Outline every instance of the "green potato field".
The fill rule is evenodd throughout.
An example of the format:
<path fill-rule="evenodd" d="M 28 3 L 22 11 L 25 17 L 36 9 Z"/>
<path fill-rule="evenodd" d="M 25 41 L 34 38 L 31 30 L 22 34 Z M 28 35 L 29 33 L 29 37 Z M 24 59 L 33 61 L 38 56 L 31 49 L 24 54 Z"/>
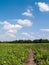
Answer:
<path fill-rule="evenodd" d="M 28 57 L 30 47 L 32 50 L 33 52 L 34 50 L 34 54 L 35 62 L 37 65 L 49 65 L 49 43 L 40 43 L 26 44 L 14 44 L 10 43 L 12 44 L 8 43 L 10 44 L 6 43 L 0 43 L 0 65 L 24 65 L 24 63 Z"/>

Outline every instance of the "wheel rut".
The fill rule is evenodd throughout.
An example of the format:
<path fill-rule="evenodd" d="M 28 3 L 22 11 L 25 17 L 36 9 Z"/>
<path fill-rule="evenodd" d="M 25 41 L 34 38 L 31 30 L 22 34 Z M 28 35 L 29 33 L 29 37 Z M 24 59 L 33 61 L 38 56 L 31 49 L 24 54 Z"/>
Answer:
<path fill-rule="evenodd" d="M 31 48 L 29 51 L 28 59 L 25 61 L 24 65 L 35 65 L 37 64 L 33 61 L 35 60 L 34 57 L 34 53 Z"/>

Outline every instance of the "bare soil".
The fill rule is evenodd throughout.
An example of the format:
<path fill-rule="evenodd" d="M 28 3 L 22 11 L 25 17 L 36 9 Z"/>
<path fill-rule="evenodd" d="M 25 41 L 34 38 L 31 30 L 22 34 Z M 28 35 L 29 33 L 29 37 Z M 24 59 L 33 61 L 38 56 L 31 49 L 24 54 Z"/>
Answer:
<path fill-rule="evenodd" d="M 37 64 L 33 61 L 35 60 L 34 57 L 34 51 L 33 53 L 32 49 L 29 50 L 29 55 L 27 60 L 25 61 L 24 65 L 35 65 Z"/>

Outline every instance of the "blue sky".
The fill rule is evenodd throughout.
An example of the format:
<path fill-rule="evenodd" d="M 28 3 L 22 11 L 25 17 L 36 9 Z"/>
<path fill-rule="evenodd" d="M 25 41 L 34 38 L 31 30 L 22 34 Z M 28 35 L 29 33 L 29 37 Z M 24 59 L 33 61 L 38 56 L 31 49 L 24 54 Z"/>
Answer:
<path fill-rule="evenodd" d="M 17 40 L 15 39 L 27 39 L 25 40 L 29 39 L 33 40 L 34 39 L 41 39 L 39 38 L 45 39 L 49 39 L 49 0 L 0 0 L 0 41 Z"/>

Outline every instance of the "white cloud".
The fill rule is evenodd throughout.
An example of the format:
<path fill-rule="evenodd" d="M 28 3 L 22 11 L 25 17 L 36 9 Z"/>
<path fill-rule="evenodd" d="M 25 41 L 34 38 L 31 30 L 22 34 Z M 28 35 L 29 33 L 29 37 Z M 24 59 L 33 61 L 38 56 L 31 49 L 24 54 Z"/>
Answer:
<path fill-rule="evenodd" d="M 37 3 L 40 11 L 43 12 L 48 12 L 49 10 L 49 5 L 44 2 L 39 2 Z"/>
<path fill-rule="evenodd" d="M 29 16 L 29 17 L 33 15 L 31 10 L 30 9 L 26 9 L 28 10 L 23 13 L 22 14 L 22 15 Z"/>
<path fill-rule="evenodd" d="M 23 34 L 22 39 L 25 40 L 31 40 L 35 39 L 35 36 L 30 33 L 32 32 L 28 33 L 30 32 L 22 32 L 22 36 Z"/>
<path fill-rule="evenodd" d="M 8 25 L 4 25 L 4 29 L 17 29 L 17 30 L 22 28 L 22 26 L 17 24 L 13 25 L 15 24 L 12 24 Z"/>
<path fill-rule="evenodd" d="M 32 24 L 31 20 L 25 19 L 24 20 L 20 19 L 16 21 L 18 22 L 18 23 L 25 26 L 32 26 Z"/>
<path fill-rule="evenodd" d="M 6 25 L 10 25 L 9 24 L 7 21 L 2 22 L 0 20 L 0 24 Z"/>
<path fill-rule="evenodd" d="M 14 34 L 10 33 L 8 33 L 6 32 L 5 34 L 1 34 L 0 36 L 0 40 L 3 41 L 10 41 L 16 39 L 16 36 Z"/>
<path fill-rule="evenodd" d="M 1 25 L 3 25 L 3 29 L 8 30 L 13 30 L 11 31 L 15 30 L 18 30 L 22 28 L 22 26 L 17 24 L 12 24 L 7 21 L 3 21 L 5 22 L 0 22 Z"/>
<path fill-rule="evenodd" d="M 17 24 L 12 24 L 6 21 L 5 23 L 5 21 L 1 23 L 4 25 L 3 28 L 4 29 L 10 30 L 11 29 L 17 29 L 17 30 L 22 28 L 22 26 Z"/>
<path fill-rule="evenodd" d="M 13 34 L 17 33 L 17 30 L 11 30 L 13 29 L 6 31 L 9 33 L 13 33 Z"/>
<path fill-rule="evenodd" d="M 49 29 L 39 29 L 44 32 L 49 32 Z"/>
<path fill-rule="evenodd" d="M 30 34 L 26 32 L 21 33 L 25 36 L 30 36 Z"/>
<path fill-rule="evenodd" d="M 17 24 L 12 24 L 7 21 L 3 21 L 5 22 L 0 22 L 0 25 L 3 25 L 2 30 L 7 31 L 1 35 L 0 34 L 1 39 L 2 37 L 4 41 L 4 37 L 6 40 L 6 37 L 8 41 L 11 37 L 12 39 L 17 37 L 16 36 L 16 35 L 18 31 L 19 30 L 23 27 L 22 26 Z"/>
<path fill-rule="evenodd" d="M 15 34 L 11 33 L 6 32 L 8 33 L 4 34 L 6 35 L 4 36 L 11 37 L 15 38 L 16 37 Z"/>
<path fill-rule="evenodd" d="M 29 40 L 30 38 L 30 34 L 27 32 L 22 32 L 22 39 L 25 40 Z"/>
<path fill-rule="evenodd" d="M 17 23 L 16 24 L 13 24 L 7 21 L 4 21 L 2 22 L 1 20 L 0 24 L 2 26 L 2 31 L 0 30 L 1 34 L 0 34 L 0 39 L 2 41 L 14 40 L 14 39 L 17 39 L 16 35 L 17 35 L 18 32 L 18 30 L 21 30 L 23 28 L 23 26 L 32 26 L 32 22 L 30 20 L 26 19 L 23 20 L 22 19 L 17 20 Z M 24 36 L 25 39 L 30 39 L 30 34 L 26 32 L 23 32 L 22 35 Z M 18 38 L 20 38 L 18 37 Z M 4 31 L 4 32 L 3 31 Z M 3 33 L 2 32 L 3 32 Z"/>

